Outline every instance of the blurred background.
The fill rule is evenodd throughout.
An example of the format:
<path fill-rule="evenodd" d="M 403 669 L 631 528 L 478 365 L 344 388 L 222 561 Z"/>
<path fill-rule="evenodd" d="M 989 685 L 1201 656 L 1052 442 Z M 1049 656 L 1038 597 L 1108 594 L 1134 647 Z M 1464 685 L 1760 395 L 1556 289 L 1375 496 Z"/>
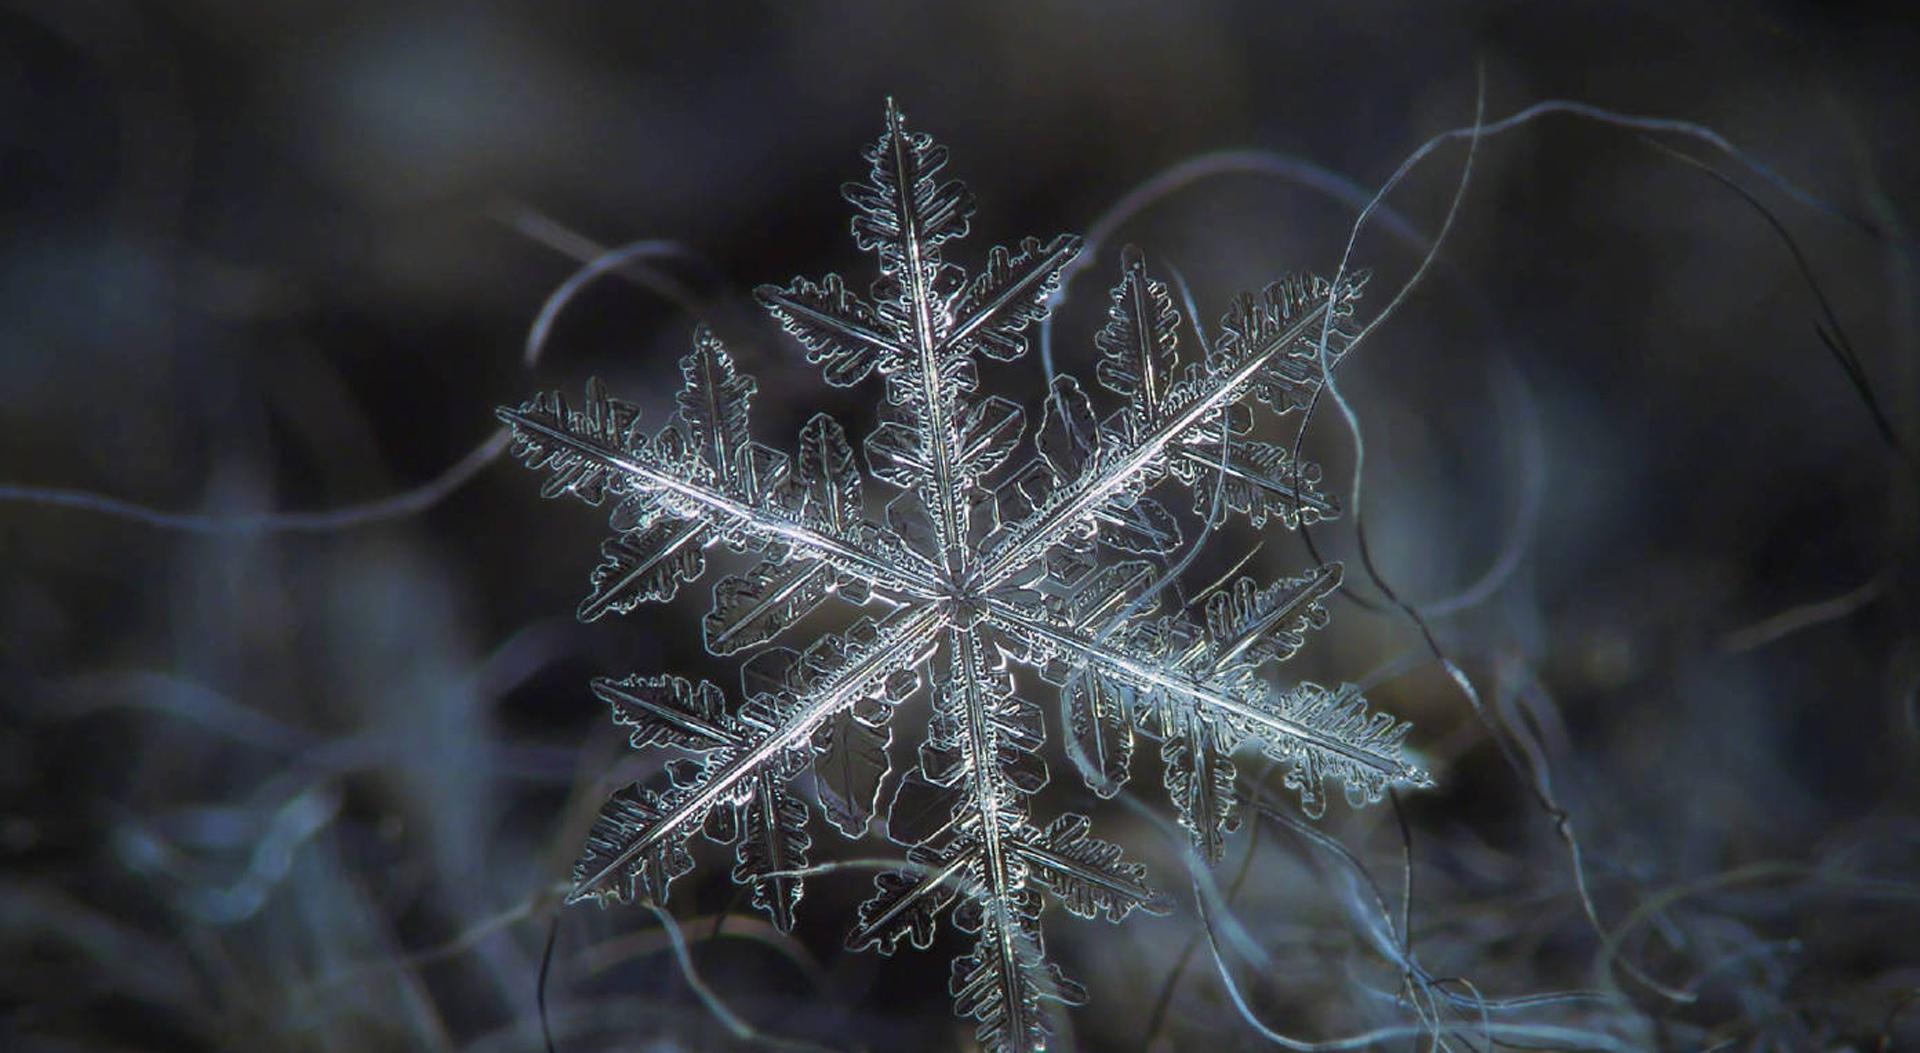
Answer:
<path fill-rule="evenodd" d="M 540 1050 L 543 951 L 546 1019 L 557 1050 L 967 1049 L 944 987 L 955 939 L 892 960 L 840 950 L 866 874 L 815 877 L 793 937 L 779 937 L 738 897 L 718 848 L 673 889 L 673 931 L 647 910 L 557 909 L 557 892 L 600 799 L 662 761 L 633 755 L 586 688 L 589 677 L 665 669 L 732 682 L 696 640 L 704 588 L 623 620 L 572 621 L 605 522 L 499 457 L 492 408 L 595 376 L 647 407 L 665 403 L 696 319 L 712 323 L 759 382 L 758 437 L 781 447 L 816 409 L 865 432 L 874 392 L 825 388 L 746 295 L 756 283 L 836 271 L 867 281 L 837 186 L 860 175 L 887 96 L 946 144 L 981 205 L 959 263 L 1025 235 L 1103 231 L 1057 316 L 1054 365 L 1084 375 L 1122 241 L 1186 278 L 1210 334 L 1230 298 L 1293 269 L 1332 270 L 1360 205 L 1429 136 L 1473 124 L 1479 68 L 1489 121 L 1549 98 L 1698 123 L 1740 149 L 1559 113 L 1486 137 L 1433 270 L 1340 371 L 1367 444 L 1361 508 L 1375 568 L 1479 690 L 1483 720 L 1358 561 L 1354 515 L 1313 530 L 1318 552 L 1348 561 L 1347 594 L 1291 674 L 1364 684 L 1377 705 L 1406 719 L 1439 788 L 1359 813 L 1338 803 L 1305 836 L 1277 785 L 1217 871 L 1232 911 L 1212 918 L 1247 1015 L 1302 1041 L 1383 1032 L 1368 1048 L 1419 1049 L 1422 1015 L 1451 1022 L 1449 1048 L 1920 1049 L 1915 552 L 1920 383 L 1912 226 L 1920 187 L 1920 25 L 1847 5 L 1405 3 L 765 5 L 0 0 L 0 1047 L 24 1050 Z M 1117 802 L 1096 811 L 1179 905 L 1117 928 L 1049 912 L 1049 949 L 1093 999 L 1060 1022 L 1063 1049 L 1268 1049 L 1223 984 L 1166 830 Z M 1374 271 L 1363 317 L 1392 299 L 1441 228 L 1468 155 L 1458 138 L 1415 167 L 1361 234 L 1353 258 Z M 574 296 L 528 366 L 528 332 L 550 293 L 602 249 L 648 239 L 661 250 Z M 1247 553 L 1262 577 L 1311 565 L 1300 536 L 1227 532 L 1193 574 L 1202 585 Z M 1305 444 L 1349 500 L 1356 441 L 1335 413 L 1317 416 Z M 990 385 L 1037 402 L 1040 363 L 993 367 Z M 1056 754 L 1053 810 L 1090 805 Z M 882 853 L 815 824 L 824 858 Z M 1132 785 L 1163 816 L 1151 769 Z"/>

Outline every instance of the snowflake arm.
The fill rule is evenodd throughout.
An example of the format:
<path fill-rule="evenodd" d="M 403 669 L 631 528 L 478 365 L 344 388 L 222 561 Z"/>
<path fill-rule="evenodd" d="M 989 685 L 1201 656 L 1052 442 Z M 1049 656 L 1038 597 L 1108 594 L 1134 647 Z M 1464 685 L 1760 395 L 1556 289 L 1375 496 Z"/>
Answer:
<path fill-rule="evenodd" d="M 1340 583 L 1337 564 L 1263 587 L 1246 577 L 1212 599 L 1202 626 L 1179 617 L 1150 618 L 1154 607 L 1135 601 L 1153 579 L 1152 565 L 1139 560 L 1095 569 L 1069 558 L 1051 560 L 1047 576 L 1036 589 L 1006 589 L 988 598 L 989 623 L 1019 649 L 1022 660 L 1039 668 L 1043 679 L 1061 688 L 1069 715 L 1067 732 L 1082 741 L 1083 771 L 1095 792 L 1110 796 L 1125 782 L 1135 730 L 1162 741 L 1172 792 L 1202 852 L 1214 859 L 1232 825 L 1231 770 L 1224 756 L 1245 739 L 1256 743 L 1301 771 L 1290 779 L 1311 814 L 1324 809 L 1326 778 L 1342 782 L 1355 802 L 1376 801 L 1388 785 L 1424 786 L 1431 781 L 1424 771 L 1399 757 L 1407 726 L 1378 714 L 1371 721 L 1305 704 L 1313 684 L 1278 693 L 1258 678 L 1260 668 L 1290 659 L 1304 643 L 1304 634 L 1327 623 L 1323 601 Z M 1364 699 L 1352 698 L 1364 717 Z"/>
<path fill-rule="evenodd" d="M 641 429 L 638 409 L 606 394 L 599 381 L 591 381 L 584 409 L 573 410 L 560 394 L 542 394 L 516 408 L 501 408 L 496 415 L 513 429 L 513 453 L 530 468 L 551 473 L 542 496 L 574 495 L 592 506 L 615 497 L 611 519 L 618 541 L 632 545 L 633 552 L 617 555 L 609 542 L 608 563 L 597 573 L 596 592 L 581 609 L 588 620 L 609 609 L 629 609 L 642 600 L 664 600 L 672 597 L 676 582 L 697 578 L 705 563 L 691 552 L 678 564 L 671 555 L 721 539 L 755 539 L 766 545 L 789 546 L 803 557 L 825 561 L 888 592 L 919 596 L 932 592 L 935 579 L 899 554 L 898 541 L 859 519 L 831 525 L 775 501 L 771 492 L 785 471 L 784 457 L 754 443 L 748 455 L 733 455 L 719 461 L 732 475 L 718 477 L 720 466 L 696 460 L 683 431 L 671 425 L 651 439 Z M 646 533 L 662 523 L 681 525 L 655 531 L 650 544 Z"/>
<path fill-rule="evenodd" d="M 584 899 L 665 901 L 668 882 L 687 868 L 659 863 L 664 853 L 671 861 L 685 856 L 685 844 L 721 805 L 738 806 L 752 792 L 784 797 L 784 789 L 761 777 L 770 768 L 789 778 L 800 771 L 813 735 L 824 720 L 884 687 L 890 673 L 922 661 L 936 622 L 932 608 L 908 609 L 878 628 L 857 626 L 851 646 L 841 637 L 824 637 L 830 670 L 808 680 L 810 669 L 789 677 L 787 691 L 761 694 L 736 717 L 713 726 L 720 739 L 664 792 L 633 788 L 614 798 L 593 826 L 587 850 L 576 867 L 569 903 Z"/>
<path fill-rule="evenodd" d="M 1089 459 L 1096 469 L 1065 482 L 1022 519 L 1009 525 L 988 551 L 983 576 L 990 587 L 1002 583 L 1076 531 L 1078 524 L 1113 504 L 1126 504 L 1159 471 L 1183 440 L 1198 443 L 1203 432 L 1220 433 L 1219 417 L 1254 396 L 1282 410 L 1302 401 L 1318 384 L 1313 351 L 1327 311 L 1349 316 L 1361 279 L 1352 280 L 1336 295 L 1319 279 L 1290 279 L 1270 286 L 1264 305 L 1244 296 L 1226 318 L 1226 334 L 1202 364 L 1189 367 L 1189 376 L 1153 405 L 1136 401 L 1114 415 L 1099 431 L 1104 448 Z M 1151 360 L 1161 355 L 1157 342 L 1149 339 L 1139 357 Z M 1131 295 L 1131 279 L 1116 289 L 1116 299 Z M 1148 324 L 1136 323 L 1131 330 L 1135 335 L 1152 332 Z M 1343 350 L 1337 339 L 1329 348 L 1330 355 Z"/>

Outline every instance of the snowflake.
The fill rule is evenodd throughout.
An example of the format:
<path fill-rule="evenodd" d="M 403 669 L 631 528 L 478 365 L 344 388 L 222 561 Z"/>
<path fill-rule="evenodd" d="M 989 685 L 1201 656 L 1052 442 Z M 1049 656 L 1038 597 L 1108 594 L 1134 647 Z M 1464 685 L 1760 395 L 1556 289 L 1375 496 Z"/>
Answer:
<path fill-rule="evenodd" d="M 1068 753 L 1095 795 L 1120 791 L 1139 738 L 1159 741 L 1165 787 L 1197 853 L 1212 862 L 1236 825 L 1234 752 L 1249 743 L 1286 766 L 1286 783 L 1317 816 L 1333 779 L 1356 806 L 1378 800 L 1390 785 L 1426 786 L 1427 775 L 1399 755 L 1408 726 L 1369 710 L 1355 687 L 1270 686 L 1258 672 L 1291 656 L 1328 617 L 1322 602 L 1341 580 L 1338 564 L 1264 584 L 1244 577 L 1212 597 L 1199 620 L 1158 608 L 1166 557 L 1183 546 L 1181 521 L 1148 492 L 1168 481 L 1191 491 L 1196 514 L 1238 513 L 1291 527 L 1336 513 L 1314 467 L 1248 435 L 1256 402 L 1282 414 L 1305 404 L 1319 386 L 1322 333 L 1331 357 L 1344 351 L 1358 283 L 1292 276 L 1233 304 L 1212 347 L 1182 363 L 1173 298 L 1129 248 L 1098 346 L 1097 381 L 1125 405 L 1099 421 L 1081 384 L 1062 374 L 1049 385 L 1030 458 L 1012 466 L 1027 424 L 1018 403 L 977 393 L 979 361 L 1018 359 L 1081 242 L 1071 234 L 994 249 L 971 280 L 941 250 L 967 232 L 973 204 L 963 184 L 942 178 L 947 153 L 889 106 L 866 181 L 846 185 L 856 245 L 877 257 L 879 276 L 864 299 L 835 275 L 757 289 L 757 296 L 833 386 L 881 382 L 880 424 L 862 442 L 868 474 L 894 495 L 870 518 L 867 484 L 842 426 L 824 414 L 805 423 L 792 458 L 752 439 L 747 420 L 755 386 L 708 330 L 696 332 L 675 414 L 657 433 L 643 429 L 638 409 L 591 382 L 579 410 L 554 393 L 500 411 L 523 463 L 549 474 L 543 493 L 611 505 L 612 534 L 578 615 L 587 620 L 669 598 L 700 575 L 715 545 L 761 559 L 718 582 L 701 630 L 714 655 L 746 654 L 738 704 L 714 683 L 650 674 L 593 683 L 636 749 L 678 750 L 663 785 L 624 788 L 604 805 L 574 871 L 570 901 L 664 901 L 670 881 L 691 869 L 695 833 L 736 846 L 734 876 L 779 929 L 790 930 L 812 844 L 802 783 L 840 834 L 863 836 L 890 788 L 884 833 L 907 851 L 901 869 L 880 873 L 847 943 L 853 948 L 929 947 L 942 911 L 975 942 L 953 965 L 950 992 L 988 1051 L 1044 1048 L 1050 1032 L 1042 1001 L 1077 1003 L 1084 993 L 1044 956 L 1039 918 L 1046 892 L 1082 918 L 1165 910 L 1141 866 L 1090 833 L 1086 816 L 1033 817 L 1028 800 L 1048 782 L 1042 705 L 1014 679 L 1019 665 L 1058 691 Z M 889 756 L 892 714 L 925 686 L 932 711 L 912 765 L 896 777 Z M 829 601 L 884 610 L 795 650 L 769 643 Z"/>

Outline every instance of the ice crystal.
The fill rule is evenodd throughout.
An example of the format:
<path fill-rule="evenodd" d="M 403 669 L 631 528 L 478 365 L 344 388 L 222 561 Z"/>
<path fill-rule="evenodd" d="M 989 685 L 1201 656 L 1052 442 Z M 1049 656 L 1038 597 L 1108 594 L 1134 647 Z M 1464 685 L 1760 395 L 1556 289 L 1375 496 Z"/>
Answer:
<path fill-rule="evenodd" d="M 1080 243 L 1072 234 L 992 249 L 974 277 L 942 258 L 946 245 L 967 233 L 974 202 L 963 184 L 943 177 L 947 153 L 889 105 L 866 180 L 845 185 L 857 247 L 876 256 L 879 276 L 864 299 L 837 276 L 760 287 L 756 295 L 833 386 L 880 383 L 880 423 L 863 441 L 865 474 L 840 423 L 822 414 L 804 424 L 792 457 L 753 440 L 747 420 L 755 386 L 708 330 L 696 332 L 674 415 L 657 432 L 594 381 L 579 409 L 552 393 L 500 411 L 523 463 L 548 475 L 543 493 L 610 505 L 613 532 L 578 614 L 584 620 L 669 598 L 700 576 L 715 545 L 760 559 L 717 583 L 701 632 L 713 655 L 746 654 L 737 701 L 711 682 L 644 674 L 593 683 L 636 748 L 677 751 L 662 785 L 627 787 L 605 804 L 573 873 L 572 901 L 664 901 L 671 880 L 693 867 L 689 844 L 697 833 L 736 847 L 734 877 L 780 930 L 791 928 L 812 843 L 797 776 L 841 835 L 863 836 L 887 798 L 883 830 L 907 855 L 900 869 L 880 874 L 847 941 L 852 948 L 929 947 L 942 912 L 975 942 L 953 965 L 950 992 L 988 1051 L 1044 1048 L 1050 1032 L 1042 1001 L 1078 1002 L 1083 991 L 1045 957 L 1039 920 L 1045 892 L 1085 918 L 1165 909 L 1141 865 L 1090 833 L 1086 816 L 1033 817 L 1028 800 L 1048 782 L 1040 685 L 1015 679 L 1018 666 L 1059 694 L 1068 756 L 1097 796 L 1120 791 L 1139 739 L 1158 740 L 1167 793 L 1198 854 L 1215 861 L 1236 823 L 1234 752 L 1247 744 L 1280 761 L 1308 813 L 1319 814 L 1331 781 L 1357 806 L 1428 777 L 1400 755 L 1408 726 L 1369 710 L 1356 688 L 1268 684 L 1261 671 L 1292 656 L 1328 616 L 1323 602 L 1341 580 L 1338 564 L 1264 584 L 1245 577 L 1212 596 L 1197 619 L 1161 603 L 1166 557 L 1184 545 L 1181 521 L 1149 492 L 1184 486 L 1201 516 L 1231 512 L 1291 526 L 1336 514 L 1314 467 L 1249 436 L 1257 403 L 1283 414 L 1309 400 L 1321 378 L 1320 353 L 1342 354 L 1358 283 L 1292 276 L 1234 302 L 1213 345 L 1182 361 L 1179 312 L 1138 251 L 1127 249 L 1097 346 L 1096 380 L 1123 403 L 1103 419 L 1071 375 L 1053 379 L 1024 460 L 1025 411 L 1011 399 L 978 393 L 980 361 L 1018 359 Z M 829 601 L 883 611 L 793 649 L 771 642 Z M 892 770 L 893 713 L 924 688 L 932 712 L 911 767 Z"/>

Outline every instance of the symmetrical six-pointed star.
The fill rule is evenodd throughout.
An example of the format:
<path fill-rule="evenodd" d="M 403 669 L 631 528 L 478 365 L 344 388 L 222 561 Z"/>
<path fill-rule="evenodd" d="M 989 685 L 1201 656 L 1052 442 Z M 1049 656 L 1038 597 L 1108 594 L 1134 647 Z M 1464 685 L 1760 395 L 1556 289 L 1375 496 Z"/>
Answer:
<path fill-rule="evenodd" d="M 1077 1002 L 1082 992 L 1044 957 L 1039 920 L 1044 889 L 1081 917 L 1163 909 L 1144 872 L 1073 813 L 1044 822 L 1029 815 L 1028 799 L 1047 782 L 1044 715 L 1033 684 L 1016 685 L 1016 665 L 1058 690 L 1066 750 L 1096 795 L 1120 790 L 1138 737 L 1159 740 L 1165 787 L 1198 853 L 1213 861 L 1236 824 L 1233 751 L 1250 743 L 1287 766 L 1286 782 L 1317 815 L 1330 777 L 1356 805 L 1429 779 L 1400 755 L 1407 726 L 1368 709 L 1355 688 L 1272 687 L 1256 673 L 1291 656 L 1328 616 L 1321 602 L 1340 582 L 1337 564 L 1263 585 L 1244 577 L 1210 599 L 1199 621 L 1161 607 L 1164 559 L 1183 545 L 1181 521 L 1147 492 L 1165 482 L 1191 490 L 1197 515 L 1235 513 L 1291 526 L 1335 513 L 1313 467 L 1247 435 L 1256 403 L 1284 414 L 1312 397 L 1326 355 L 1344 352 L 1357 284 L 1293 276 L 1234 303 L 1213 346 L 1182 364 L 1172 297 L 1129 248 L 1098 346 L 1097 381 L 1125 403 L 1101 421 L 1073 377 L 1057 376 L 1046 396 L 1031 458 L 1010 467 L 1026 426 L 1022 407 L 1000 396 L 977 397 L 979 359 L 1017 359 L 1080 241 L 1070 234 L 991 251 L 976 277 L 942 260 L 942 245 L 967 233 L 973 203 L 964 186 L 940 177 L 947 153 L 889 106 L 867 180 L 846 185 L 857 246 L 877 256 L 879 277 L 864 300 L 835 276 L 758 289 L 758 297 L 834 386 L 859 385 L 877 373 L 885 394 L 879 426 L 862 443 L 870 475 L 895 491 L 877 522 L 845 431 L 826 414 L 810 419 L 791 458 L 750 438 L 747 411 L 756 386 L 704 328 L 683 361 L 677 413 L 655 434 L 642 429 L 638 410 L 590 383 L 583 409 L 551 394 L 502 411 L 521 461 L 550 473 L 543 493 L 611 503 L 613 531 L 580 618 L 664 600 L 703 573 L 709 548 L 758 553 L 760 562 L 717 583 L 702 632 L 714 655 L 748 652 L 737 705 L 710 682 L 647 674 L 593 683 L 636 747 L 680 751 L 664 786 L 631 786 L 607 801 L 575 869 L 572 900 L 664 900 L 670 880 L 692 868 L 688 843 L 697 831 L 736 847 L 735 877 L 781 930 L 790 928 L 811 843 L 806 805 L 789 784 L 806 773 L 827 820 L 849 838 L 865 834 L 884 790 L 892 794 L 884 832 L 908 851 L 900 870 L 882 873 L 847 942 L 891 952 L 903 939 L 926 949 L 942 910 L 977 941 L 952 967 L 951 993 L 989 1051 L 1043 1048 L 1050 1032 L 1041 1001 Z M 886 610 L 796 650 L 767 644 L 830 600 Z M 890 717 L 926 683 L 932 712 L 911 767 L 893 776 Z"/>

